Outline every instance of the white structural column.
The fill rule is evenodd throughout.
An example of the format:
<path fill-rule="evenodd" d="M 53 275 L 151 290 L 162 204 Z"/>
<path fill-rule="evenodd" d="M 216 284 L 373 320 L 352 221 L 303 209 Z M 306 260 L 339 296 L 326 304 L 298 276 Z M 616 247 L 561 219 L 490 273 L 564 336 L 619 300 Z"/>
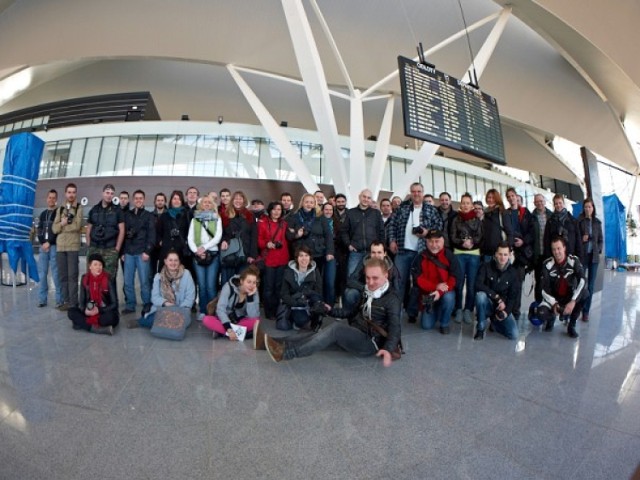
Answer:
<path fill-rule="evenodd" d="M 462 81 L 466 83 L 470 83 L 470 70 L 474 67 L 479 80 L 482 75 L 486 67 L 505 28 L 511 13 L 511 7 L 505 7 L 501 12 L 493 28 L 475 57 L 474 61 L 463 78 Z"/>
<path fill-rule="evenodd" d="M 418 152 L 416 157 L 411 164 L 400 182 L 395 183 L 393 195 L 397 195 L 403 198 L 409 192 L 409 188 L 412 183 L 418 180 L 419 176 L 423 173 L 429 162 L 438 150 L 439 146 L 428 142 L 425 142 Z"/>
<path fill-rule="evenodd" d="M 258 98 L 250 87 L 232 65 L 227 65 L 227 69 L 238 86 L 269 136 L 270 136 L 307 191 L 312 192 L 318 190 L 318 186 L 311 176 L 306 166 L 296 151 L 291 144 L 283 128 L 280 127 L 277 122 Z"/>
<path fill-rule="evenodd" d="M 365 160 L 364 126 L 363 113 L 363 106 L 361 92 L 356 89 L 353 96 L 350 101 L 350 164 L 349 172 L 350 178 L 349 191 L 347 195 L 348 206 L 353 207 L 358 203 L 358 193 L 367 187 L 367 178 Z"/>
<path fill-rule="evenodd" d="M 374 155 L 372 170 L 369 179 L 369 185 L 372 191 L 372 198 L 377 199 L 380 191 L 389 152 L 390 140 L 392 125 L 394 105 L 394 97 L 390 96 L 388 100 L 382 122 Z"/>
<path fill-rule="evenodd" d="M 327 84 L 318 50 L 301 0 L 281 0 L 301 75 L 303 79 L 314 119 L 324 147 L 326 165 L 327 169 L 333 173 L 332 177 L 337 191 L 349 192 L 347 182 L 347 178 L 339 142 L 337 127 Z"/>

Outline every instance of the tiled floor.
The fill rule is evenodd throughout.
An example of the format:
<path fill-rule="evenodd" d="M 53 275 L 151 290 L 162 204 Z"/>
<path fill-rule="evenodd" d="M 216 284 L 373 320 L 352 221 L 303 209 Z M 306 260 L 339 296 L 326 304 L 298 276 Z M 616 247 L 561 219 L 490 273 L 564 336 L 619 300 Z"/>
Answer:
<path fill-rule="evenodd" d="M 275 365 L 264 351 L 253 351 L 250 345 L 212 339 L 210 333 L 195 321 L 182 343 L 155 339 L 145 330 L 119 329 L 113 337 L 73 331 L 66 317 L 52 308 L 37 309 L 35 287 L 0 287 L 0 479 L 9 479 L 349 479 L 628 479 L 640 461 L 640 274 L 605 272 L 604 292 L 595 297 L 590 323 L 580 325 L 580 339 L 571 341 L 559 326 L 551 334 L 533 330 L 525 320 L 520 344 L 489 334 L 483 342 L 472 342 L 471 326 L 455 327 L 449 337 L 408 325 L 402 332 L 408 355 L 385 370 L 375 358 L 357 358 L 336 350 Z"/>

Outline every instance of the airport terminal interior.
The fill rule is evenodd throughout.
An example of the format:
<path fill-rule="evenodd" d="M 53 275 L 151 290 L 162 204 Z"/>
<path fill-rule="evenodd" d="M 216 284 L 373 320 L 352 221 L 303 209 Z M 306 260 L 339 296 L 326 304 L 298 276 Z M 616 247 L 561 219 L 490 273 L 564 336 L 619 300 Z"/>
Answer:
<path fill-rule="evenodd" d="M 640 479 L 640 471 L 640 219 L 640 69 L 638 61 L 640 5 L 635 1 L 569 0 L 214 0 L 136 2 L 84 0 L 35 1 L 0 0 L 0 164 L 3 169 L 0 199 L 0 479 L 559 479 Z M 605 204 L 621 205 L 615 222 L 609 220 L 588 322 L 577 321 L 578 338 L 570 338 L 561 321 L 550 332 L 528 320 L 527 311 L 533 299 L 533 274 L 524 277 L 518 338 L 511 340 L 488 330 L 483 341 L 473 340 L 477 325 L 452 322 L 449 336 L 402 319 L 403 356 L 386 369 L 378 358 L 355 356 L 336 348 L 277 363 L 251 343 L 215 338 L 195 314 L 182 342 L 156 338 L 145 328 L 125 328 L 132 314 L 124 315 L 113 336 L 74 330 L 66 313 L 54 308 L 54 285 L 49 275 L 49 304 L 39 309 L 38 283 L 9 268 L 18 223 L 37 262 L 40 246 L 28 236 L 51 188 L 61 193 L 73 181 L 88 210 L 99 201 L 107 182 L 118 191 L 144 189 L 148 210 L 156 193 L 198 187 L 202 194 L 228 188 L 268 202 L 290 191 L 296 208 L 304 192 L 344 193 L 349 208 L 357 206 L 361 190 L 370 189 L 373 200 L 407 195 L 413 182 L 421 182 L 425 193 L 449 192 L 456 208 L 463 194 L 484 202 L 486 191 L 513 188 L 530 211 L 538 194 L 551 209 L 555 193 L 563 196 L 570 211 L 590 195 L 599 218 L 605 219 Z M 28 212 L 17 221 L 9 212 L 20 200 L 7 197 L 18 173 L 8 170 L 12 139 L 20 134 L 36 137 L 43 149 L 27 182 Z M 309 336 L 310 331 L 277 331 L 272 320 L 263 319 L 262 329 L 278 338 Z M 84 248 L 79 261 L 81 274 L 87 270 Z M 323 329 L 342 320 L 325 317 Z M 118 274 L 117 290 L 122 298 L 123 274 Z"/>

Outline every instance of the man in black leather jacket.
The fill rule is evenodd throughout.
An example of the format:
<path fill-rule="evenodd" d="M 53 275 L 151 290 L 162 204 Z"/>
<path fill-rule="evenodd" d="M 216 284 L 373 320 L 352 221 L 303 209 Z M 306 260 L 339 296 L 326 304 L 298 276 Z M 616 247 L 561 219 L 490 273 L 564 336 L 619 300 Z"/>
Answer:
<path fill-rule="evenodd" d="M 395 292 L 389 285 L 388 276 L 388 264 L 383 260 L 370 258 L 365 265 L 366 281 L 365 295 L 358 309 L 350 311 L 343 309 L 333 309 L 329 313 L 332 317 L 349 318 L 349 325 L 337 321 L 315 334 L 300 340 L 276 340 L 265 334 L 265 343 L 270 357 L 276 362 L 307 356 L 333 345 L 359 356 L 367 356 L 374 355 L 382 358 L 384 366 L 390 366 L 393 354 L 398 351 L 401 334 L 400 311 L 400 301 Z"/>

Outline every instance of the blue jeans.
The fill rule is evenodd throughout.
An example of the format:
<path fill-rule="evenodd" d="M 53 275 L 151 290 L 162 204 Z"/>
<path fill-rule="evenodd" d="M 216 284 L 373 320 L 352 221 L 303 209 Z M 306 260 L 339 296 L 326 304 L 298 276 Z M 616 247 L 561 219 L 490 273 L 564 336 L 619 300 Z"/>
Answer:
<path fill-rule="evenodd" d="M 465 278 L 466 280 L 466 292 L 464 304 L 464 309 L 466 310 L 473 311 L 475 306 L 475 284 L 476 278 L 480 265 L 480 255 L 464 254 L 455 254 L 458 260 L 464 277 L 456 285 L 456 296 L 455 309 L 459 310 L 463 308 L 463 289 L 465 285 Z"/>
<path fill-rule="evenodd" d="M 587 283 L 589 291 L 589 295 L 584 304 L 582 311 L 583 312 L 588 314 L 590 310 L 592 299 L 594 293 L 595 285 L 598 269 L 598 263 L 590 263 L 585 266 L 587 277 Z"/>
<path fill-rule="evenodd" d="M 220 262 L 219 256 L 217 252 L 214 253 L 214 258 L 211 264 L 207 266 L 201 266 L 194 261 L 194 266 L 196 274 L 198 289 L 199 309 L 200 313 L 206 314 L 206 308 L 208 303 L 216 297 L 217 293 L 217 285 Z"/>
<path fill-rule="evenodd" d="M 362 292 L 354 288 L 346 288 L 343 294 L 343 308 L 349 312 L 354 311 L 358 307 L 361 300 L 363 296 Z"/>
<path fill-rule="evenodd" d="M 335 305 L 335 289 L 336 267 L 336 262 L 335 258 L 332 260 L 325 262 L 323 276 L 323 295 L 325 303 L 331 306 Z"/>
<path fill-rule="evenodd" d="M 358 329 L 339 322 L 334 322 L 326 328 L 322 329 L 316 333 L 301 340 L 297 341 L 285 340 L 285 347 L 284 358 L 289 359 L 308 356 L 318 351 L 323 350 L 332 345 L 336 345 L 347 352 L 360 356 L 369 356 L 376 353 L 377 349 L 371 338 L 365 333 Z"/>
<path fill-rule="evenodd" d="M 38 266 L 38 272 L 40 280 L 38 293 L 39 303 L 46 304 L 48 296 L 48 281 L 47 276 L 50 269 L 55 289 L 56 306 L 63 303 L 63 297 L 58 274 L 58 267 L 56 257 L 57 250 L 56 245 L 51 245 L 49 251 L 45 252 L 41 249 L 39 253 Z"/>
<path fill-rule="evenodd" d="M 405 293 L 410 282 L 411 270 L 412 264 L 419 255 L 418 251 L 406 250 L 402 249 L 395 255 L 394 263 L 399 274 L 399 281 L 398 296 L 404 305 Z M 408 315 L 413 316 L 417 316 L 418 312 L 418 299 L 419 293 L 415 287 L 410 293 L 406 308 Z"/>
<path fill-rule="evenodd" d="M 363 261 L 364 257 L 366 256 L 366 252 L 353 252 L 349 252 L 347 266 L 347 274 L 349 278 L 356 269 Z"/>
<path fill-rule="evenodd" d="M 150 265 L 150 260 L 144 261 L 142 258 L 142 254 L 136 255 L 125 254 L 124 267 L 124 290 L 126 307 L 134 311 L 136 306 L 135 281 L 135 274 L 137 269 L 138 275 L 138 279 L 140 286 L 141 299 L 143 304 L 151 304 L 151 298 Z"/>
<path fill-rule="evenodd" d="M 486 326 L 486 319 L 493 314 L 495 308 L 492 301 L 485 292 L 476 292 L 476 302 L 477 318 L 478 322 L 477 327 L 477 331 L 484 331 Z M 492 324 L 495 331 L 508 338 L 513 340 L 518 338 L 519 333 L 517 324 L 512 314 L 509 314 L 503 321 L 493 321 Z"/>
<path fill-rule="evenodd" d="M 451 315 L 453 311 L 455 302 L 455 292 L 449 291 L 444 294 L 433 306 L 429 311 L 423 311 L 421 318 L 421 327 L 426 330 L 433 329 L 438 321 L 441 327 L 448 327 Z"/>

